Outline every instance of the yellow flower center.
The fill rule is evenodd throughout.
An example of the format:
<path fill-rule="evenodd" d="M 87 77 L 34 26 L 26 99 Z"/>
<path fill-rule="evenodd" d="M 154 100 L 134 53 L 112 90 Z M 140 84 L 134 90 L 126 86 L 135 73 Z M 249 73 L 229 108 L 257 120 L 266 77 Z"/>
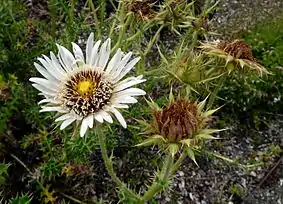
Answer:
<path fill-rule="evenodd" d="M 79 94 L 82 96 L 88 96 L 92 95 L 94 90 L 96 87 L 96 83 L 92 81 L 88 80 L 84 80 L 84 81 L 79 82 L 77 86 Z"/>

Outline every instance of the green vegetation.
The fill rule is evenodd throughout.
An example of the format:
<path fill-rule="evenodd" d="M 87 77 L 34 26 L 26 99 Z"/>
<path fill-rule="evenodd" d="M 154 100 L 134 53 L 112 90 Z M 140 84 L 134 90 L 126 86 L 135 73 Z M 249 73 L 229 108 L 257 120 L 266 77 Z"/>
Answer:
<path fill-rule="evenodd" d="M 224 128 L 238 122 L 252 126 L 254 130 L 261 128 L 263 123 L 267 126 L 270 118 L 282 112 L 283 103 L 281 95 L 283 91 L 283 21 L 279 20 L 257 28 L 242 38 L 253 47 L 254 56 L 271 74 L 261 76 L 256 72 L 243 72 L 235 61 L 237 57 L 228 63 L 216 56 L 207 55 L 207 51 L 199 47 L 213 35 L 209 27 L 208 15 L 218 6 L 205 3 L 200 11 L 195 2 L 157 1 L 109 1 L 49 0 L 47 4 L 27 6 L 20 0 L 0 0 L 0 159 L 0 197 L 0 201 L 14 204 L 43 203 L 103 203 L 108 196 L 112 202 L 137 203 L 158 203 L 155 195 L 162 192 L 171 184 L 173 175 L 187 156 L 198 166 L 198 155 L 205 151 L 205 140 L 218 139 L 211 135 L 219 130 L 205 128 L 202 122 L 215 112 L 221 119 L 218 123 L 218 128 Z M 139 102 L 121 112 L 127 123 L 127 129 L 123 129 L 117 120 L 113 118 L 113 124 L 104 123 L 87 131 L 85 137 L 79 137 L 80 124 L 74 124 L 63 130 L 54 122 L 56 114 L 48 112 L 40 113 L 39 101 L 44 98 L 31 85 L 28 78 L 39 75 L 33 63 L 39 62 L 38 57 L 49 56 L 50 51 L 57 53 L 57 43 L 72 51 L 71 42 L 75 42 L 85 50 L 85 42 L 92 31 L 95 41 L 111 38 L 111 58 L 119 48 L 126 53 L 132 51 L 135 57 L 140 56 L 140 60 L 128 75 L 133 76 L 143 75 L 148 80 L 137 87 L 147 92 L 146 96 L 137 98 Z M 173 98 L 185 98 L 198 103 L 196 115 L 188 113 L 193 122 L 187 121 L 191 129 L 184 137 L 190 136 L 194 138 L 171 139 L 186 125 L 178 126 L 175 133 L 169 132 L 171 137 L 165 142 L 164 129 L 160 130 L 157 140 L 144 139 L 158 133 L 152 131 L 154 111 L 164 109 L 172 103 Z M 259 161 L 281 155 L 282 149 L 275 144 L 268 148 L 270 152 L 265 153 Z M 123 183 L 118 179 L 110 181 L 109 176 L 110 169 L 117 171 L 118 176 L 122 175 Z M 229 190 L 231 194 L 243 194 L 237 185 L 232 185 Z M 158 150 L 137 146 L 144 143 L 148 146 L 162 143 Z M 215 143 L 215 148 L 222 148 L 226 144 L 220 140 Z M 218 154 L 216 157 L 232 163 L 237 163 Z M 254 138 L 254 143 L 259 145 L 262 138 Z M 143 168 L 150 171 L 151 177 L 144 173 Z M 103 161 L 108 165 L 106 170 Z M 215 108 L 223 106 L 220 110 Z"/>

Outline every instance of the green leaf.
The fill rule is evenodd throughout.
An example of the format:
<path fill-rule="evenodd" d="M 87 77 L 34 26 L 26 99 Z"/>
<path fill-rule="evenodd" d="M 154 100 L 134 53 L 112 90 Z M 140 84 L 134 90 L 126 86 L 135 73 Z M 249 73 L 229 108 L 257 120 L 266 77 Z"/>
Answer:
<path fill-rule="evenodd" d="M 226 67 L 228 71 L 228 75 L 229 74 L 233 71 L 234 71 L 235 67 L 233 63 L 232 62 L 228 62 L 230 63 L 227 63 Z"/>
<path fill-rule="evenodd" d="M 217 132 L 219 132 L 227 130 L 228 129 L 204 129 L 200 131 L 199 134 L 209 134 L 207 135 Z"/>
<path fill-rule="evenodd" d="M 175 143 L 170 143 L 168 147 L 168 150 L 171 154 L 174 159 L 174 155 L 178 152 L 179 148 L 179 145 Z"/>
<path fill-rule="evenodd" d="M 198 107 L 198 112 L 202 112 L 202 111 L 209 96 L 209 94 L 204 100 L 199 103 L 198 102 L 197 109 Z"/>
<path fill-rule="evenodd" d="M 199 167 L 199 166 L 196 161 L 194 152 L 191 148 L 187 148 L 186 150 L 188 155 L 190 158 L 191 159 L 193 160 L 195 164 Z"/>
<path fill-rule="evenodd" d="M 159 144 L 163 142 L 167 142 L 166 141 L 161 135 L 155 135 L 153 136 L 152 136 L 149 138 L 145 140 L 141 143 L 134 146 L 147 146 Z"/>
<path fill-rule="evenodd" d="M 170 103 L 174 102 L 175 98 L 174 100 L 174 97 L 172 89 L 172 85 L 171 87 L 169 97 L 169 101 Z"/>
<path fill-rule="evenodd" d="M 198 138 L 208 140 L 216 139 L 220 139 L 222 138 L 217 138 L 209 134 L 199 134 L 195 136 Z"/>
<path fill-rule="evenodd" d="M 191 139 L 187 139 L 179 141 L 184 145 L 186 145 L 188 147 L 192 147 L 190 146 L 191 144 Z"/>
<path fill-rule="evenodd" d="M 157 105 L 159 104 L 156 104 L 150 97 L 150 101 L 146 99 L 145 99 L 147 103 L 150 107 L 151 109 L 158 110 L 158 111 L 162 109 Z"/>
<path fill-rule="evenodd" d="M 205 118 L 210 116 L 221 108 L 223 108 L 221 107 L 223 106 L 219 107 L 215 109 L 207 111 L 202 114 L 202 118 L 203 116 Z"/>

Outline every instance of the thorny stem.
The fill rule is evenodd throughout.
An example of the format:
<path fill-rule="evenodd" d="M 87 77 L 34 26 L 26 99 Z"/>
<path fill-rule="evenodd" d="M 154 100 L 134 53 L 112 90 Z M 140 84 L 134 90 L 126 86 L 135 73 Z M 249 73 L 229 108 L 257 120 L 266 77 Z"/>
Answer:
<path fill-rule="evenodd" d="M 224 83 L 226 79 L 226 76 L 222 76 L 224 77 L 220 77 L 219 81 L 213 92 L 212 92 L 210 97 L 209 98 L 208 102 L 207 107 L 208 110 L 212 108 L 213 104 L 215 101 L 218 93 L 220 89 Z"/>
<path fill-rule="evenodd" d="M 164 186 L 170 177 L 171 175 L 174 159 L 170 153 L 167 153 L 164 164 L 160 173 L 161 174 L 157 176 L 157 180 L 149 187 L 147 191 L 141 199 L 141 203 L 145 203 L 147 201 L 151 200 L 153 197 L 155 195 L 161 191 L 164 187 Z"/>
<path fill-rule="evenodd" d="M 173 175 L 180 166 L 184 159 L 185 159 L 187 155 L 188 154 L 184 151 L 183 150 L 180 156 L 176 162 L 174 164 L 171 171 L 170 176 Z"/>
<path fill-rule="evenodd" d="M 92 0 L 88 0 L 88 2 L 91 8 L 93 14 L 94 22 L 95 20 L 95 25 L 97 33 L 97 37 L 100 38 L 101 38 L 102 34 L 102 33 L 99 20 L 97 16 L 96 10 Z"/>
<path fill-rule="evenodd" d="M 56 16 L 55 1 L 53 0 L 49 0 L 48 3 L 49 10 L 52 12 L 50 12 L 51 16 L 50 14 L 51 18 L 51 35 L 54 40 L 56 37 Z"/>
<path fill-rule="evenodd" d="M 131 22 L 133 18 L 132 19 L 132 14 L 128 15 L 126 18 L 126 22 L 122 24 L 122 28 L 120 30 L 117 42 L 113 48 L 112 50 L 115 52 L 118 48 L 119 48 L 123 38 L 124 40 L 125 38 L 125 34 L 128 26 Z M 124 13 L 121 17 L 121 21 L 125 21 L 124 20 Z M 120 8 L 123 9 L 125 8 Z M 121 12 L 123 12 L 122 10 Z M 121 23 L 123 22 L 119 22 Z"/>
<path fill-rule="evenodd" d="M 16 156 L 13 154 L 11 154 L 11 158 L 12 157 L 20 164 L 27 170 L 30 175 L 32 175 L 32 173 L 30 169 Z M 42 190 L 44 189 L 44 188 L 41 182 L 37 179 L 36 180 L 36 181 Z"/>
<path fill-rule="evenodd" d="M 119 188 L 123 190 L 126 194 L 135 200 L 138 200 L 139 198 L 140 197 L 136 194 L 125 185 L 116 175 L 113 167 L 112 160 L 108 157 L 107 153 L 106 142 L 105 144 L 104 136 L 101 131 L 98 130 L 99 128 L 100 127 L 96 128 L 96 134 L 98 137 L 98 141 L 101 149 L 102 155 L 106 169 L 111 178 L 116 184 Z"/>

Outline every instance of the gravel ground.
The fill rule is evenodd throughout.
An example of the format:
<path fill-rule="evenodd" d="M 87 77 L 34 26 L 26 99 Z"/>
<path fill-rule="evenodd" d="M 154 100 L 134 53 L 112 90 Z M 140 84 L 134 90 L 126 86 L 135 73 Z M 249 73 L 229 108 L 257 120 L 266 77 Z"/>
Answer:
<path fill-rule="evenodd" d="M 272 20 L 282 13 L 283 9 L 283 0 L 220 0 L 218 9 L 213 19 L 213 25 L 215 29 L 222 37 L 227 39 L 232 38 L 251 30 L 256 24 L 261 23 L 265 20 L 268 19 Z"/>
<path fill-rule="evenodd" d="M 282 145 L 283 131 L 283 118 L 277 118 L 267 130 L 263 131 L 255 131 L 245 132 L 235 124 L 229 132 L 219 136 L 224 139 L 219 142 L 212 142 L 207 145 L 209 150 L 237 160 L 241 163 L 246 164 L 251 160 L 255 162 L 265 161 L 265 165 L 248 170 L 238 166 L 230 164 L 221 160 L 208 158 L 207 156 L 203 155 L 197 158 L 199 164 L 199 168 L 191 161 L 188 158 L 181 167 L 173 179 L 172 187 L 162 196 L 158 197 L 158 203 L 211 204 L 221 203 L 236 204 L 244 203 L 251 204 L 283 204 L 283 161 L 273 171 L 272 168 L 280 159 L 280 155 L 271 156 L 273 155 L 266 156 L 270 151 L 272 145 Z M 220 0 L 219 7 L 212 20 L 214 28 L 224 38 L 231 38 L 248 31 L 265 19 L 275 19 L 277 14 L 283 11 L 283 0 Z M 151 162 L 144 164 L 136 164 L 136 157 L 144 157 L 139 160 L 152 161 L 152 155 L 148 151 L 137 153 L 137 151 L 126 151 L 122 157 L 115 155 L 118 169 L 120 169 L 119 176 L 126 181 L 134 177 L 139 178 L 140 182 L 137 186 L 142 185 L 143 181 L 153 172 L 154 168 Z M 115 190 L 111 184 L 103 166 L 99 165 L 102 169 L 96 171 L 101 181 L 97 181 L 96 188 L 102 186 L 101 191 L 97 190 L 91 194 L 96 198 L 102 198 L 110 202 L 114 200 L 116 195 Z M 261 139 L 260 145 L 255 145 L 255 139 Z M 267 176 L 270 171 L 271 173 L 263 184 L 261 184 L 263 179 Z M 100 155 L 97 155 L 95 161 L 97 162 Z M 92 190 L 96 187 L 90 186 Z"/>
<path fill-rule="evenodd" d="M 249 169 L 228 163 L 222 160 L 209 158 L 205 156 L 199 157 L 199 168 L 190 160 L 185 161 L 175 177 L 171 191 L 167 196 L 162 197 L 161 203 L 192 203 L 200 204 L 219 203 L 240 204 L 244 203 L 251 204 L 281 204 L 283 200 L 283 161 L 271 172 L 270 176 L 266 177 L 280 158 L 280 155 L 265 156 L 270 153 L 270 147 L 277 144 L 282 146 L 283 130 L 283 120 L 282 118 L 275 121 L 267 130 L 250 133 L 244 133 L 236 126 L 232 127 L 230 131 L 220 136 L 224 140 L 221 142 L 210 142 L 207 148 L 217 153 L 236 160 L 243 164 L 248 164 L 252 159 L 254 163 L 264 161 L 265 165 L 256 167 Z M 261 145 L 257 146 L 252 138 L 257 135 L 262 141 Z M 265 182 L 261 183 L 265 177 Z"/>
<path fill-rule="evenodd" d="M 216 159 L 209 159 L 204 156 L 199 158 L 200 162 L 198 168 L 192 161 L 186 160 L 179 170 L 173 180 L 172 188 L 168 190 L 167 195 L 160 197 L 160 203 L 209 204 L 219 203 L 238 204 L 283 204 L 283 163 L 282 154 L 267 158 L 265 157 L 270 151 L 271 145 L 279 145 L 283 149 L 283 118 L 278 118 L 266 131 L 252 131 L 249 133 L 243 133 L 241 129 L 235 125 L 231 128 L 229 134 L 226 133 L 220 137 L 224 139 L 222 144 L 213 142 L 209 143 L 208 148 L 216 153 L 219 153 L 230 158 L 237 159 L 240 163 L 247 164 L 247 161 L 252 160 L 256 162 L 264 161 L 266 165 L 256 167 L 249 170 L 236 165 L 230 164 L 222 160 Z M 250 31 L 253 27 L 267 19 L 274 20 L 283 10 L 283 0 L 220 0 L 219 7 L 212 20 L 213 26 L 215 31 L 220 34 L 221 38 L 228 39 L 233 38 Z M 256 138 L 261 140 L 260 145 L 255 145 Z"/>

